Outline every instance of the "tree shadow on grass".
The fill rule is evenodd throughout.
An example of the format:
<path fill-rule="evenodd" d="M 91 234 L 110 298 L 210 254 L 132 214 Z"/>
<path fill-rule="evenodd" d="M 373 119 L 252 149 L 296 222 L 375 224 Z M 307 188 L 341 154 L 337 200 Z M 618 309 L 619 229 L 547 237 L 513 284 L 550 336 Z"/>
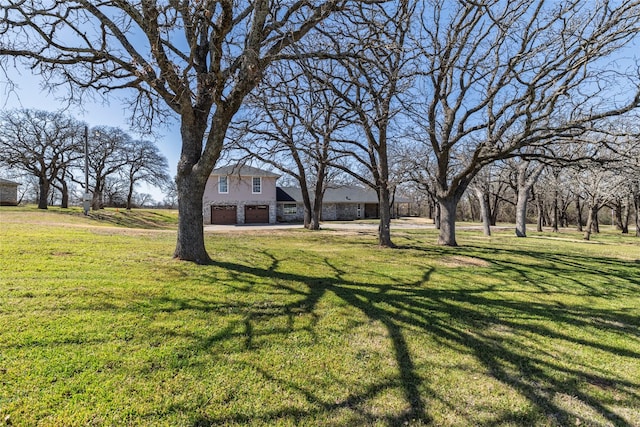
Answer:
<path fill-rule="evenodd" d="M 578 418 L 594 414 L 615 425 L 630 426 L 631 422 L 610 408 L 622 402 L 632 405 L 640 400 L 640 382 L 625 380 L 581 361 L 568 366 L 545 343 L 542 350 L 530 351 L 522 337 L 527 335 L 532 341 L 548 340 L 631 359 L 640 359 L 640 346 L 621 345 L 584 336 L 574 336 L 562 328 L 602 328 L 615 335 L 640 336 L 640 318 L 622 311 L 597 309 L 586 305 L 561 306 L 552 301 L 527 301 L 491 297 L 492 287 L 478 287 L 474 290 L 430 287 L 432 268 L 426 268 L 421 278 L 414 283 L 407 283 L 384 276 L 384 284 L 372 284 L 350 278 L 350 274 L 325 258 L 324 264 L 332 273 L 317 277 L 279 271 L 277 258 L 269 254 L 272 266 L 265 268 L 221 261 L 214 264 L 240 279 L 249 277 L 299 298 L 274 308 L 275 312 L 265 313 L 254 307 L 248 307 L 244 332 L 249 349 L 253 346 L 254 328 L 250 325 L 274 314 L 285 315 L 293 322 L 294 313 L 305 312 L 313 315 L 319 302 L 324 296 L 332 294 L 360 312 L 371 322 L 379 322 L 386 330 L 397 369 L 395 381 L 384 377 L 358 393 L 353 393 L 337 403 L 324 400 L 313 390 L 279 379 L 274 374 L 254 366 L 266 380 L 303 394 L 316 410 L 267 411 L 258 417 L 263 423 L 290 416 L 298 422 L 319 413 L 345 408 L 360 412 L 360 420 L 381 421 L 387 425 L 428 424 L 433 420 L 429 405 L 432 399 L 447 400 L 434 392 L 416 367 L 416 359 L 405 334 L 417 331 L 434 337 L 441 345 L 473 354 L 492 378 L 514 390 L 529 402 L 530 412 L 513 412 L 507 409 L 495 409 L 495 417 L 480 424 L 489 425 L 547 422 L 562 425 L 576 424 Z M 576 263 L 574 257 L 557 257 L 525 251 L 502 250 L 503 254 L 541 258 L 549 264 L 537 267 L 535 280 L 549 279 L 559 272 L 569 275 L 572 268 L 583 268 L 589 275 L 610 274 L 621 284 L 608 291 L 618 298 L 634 291 L 638 280 L 618 272 L 616 260 L 592 260 Z M 379 419 L 361 405 L 392 387 L 399 387 L 409 408 L 405 412 Z M 524 279 L 533 274 L 529 267 L 486 256 L 496 274 L 504 270 L 514 271 Z M 243 423 L 250 420 L 240 414 L 227 417 L 199 417 L 193 424 Z M 571 292 L 579 292 L 598 297 L 606 296 L 600 286 L 591 286 L 575 278 Z M 557 396 L 567 396 L 577 400 L 586 413 L 577 412 L 558 401 Z M 604 390 L 616 396 L 615 401 L 603 401 L 599 393 Z M 287 283 L 304 284 L 308 289 L 302 290 Z M 468 414 L 470 424 L 479 424 L 479 420 Z M 203 343 L 205 347 L 215 344 L 217 338 Z M 469 255 L 477 257 L 477 249 L 471 248 Z M 286 328 L 274 333 L 288 333 Z"/>

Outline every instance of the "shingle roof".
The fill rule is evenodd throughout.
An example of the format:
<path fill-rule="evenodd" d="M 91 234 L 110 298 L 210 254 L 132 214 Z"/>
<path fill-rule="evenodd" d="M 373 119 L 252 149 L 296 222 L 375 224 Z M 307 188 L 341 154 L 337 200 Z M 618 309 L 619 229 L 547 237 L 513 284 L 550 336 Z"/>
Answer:
<path fill-rule="evenodd" d="M 277 201 L 286 202 L 295 202 L 296 200 L 284 190 L 280 187 L 276 187 L 276 199 Z"/>
<path fill-rule="evenodd" d="M 210 175 L 228 176 L 232 175 L 241 176 L 268 177 L 273 177 L 277 178 L 281 175 L 272 172 L 253 167 L 252 166 L 235 164 L 236 165 L 230 165 L 214 169 Z"/>
<path fill-rule="evenodd" d="M 0 179 L 0 184 L 5 185 L 10 185 L 17 186 L 21 185 L 19 183 L 8 180 L 1 178 Z"/>
<path fill-rule="evenodd" d="M 377 194 L 371 189 L 354 186 L 343 186 L 345 187 L 331 188 L 326 189 L 323 199 L 323 203 L 378 203 Z M 285 202 L 290 201 L 302 202 L 302 198 L 301 189 L 296 187 L 278 187 L 277 197 L 277 201 L 281 201 Z"/>

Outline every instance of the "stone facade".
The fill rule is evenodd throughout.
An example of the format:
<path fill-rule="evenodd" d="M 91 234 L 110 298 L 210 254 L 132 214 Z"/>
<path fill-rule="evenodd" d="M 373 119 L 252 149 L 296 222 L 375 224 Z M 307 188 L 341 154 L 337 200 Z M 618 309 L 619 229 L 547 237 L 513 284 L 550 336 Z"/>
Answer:
<path fill-rule="evenodd" d="M 321 221 L 345 221 L 363 218 L 363 208 L 364 204 L 352 203 L 324 203 L 322 207 L 321 216 Z M 279 202 L 277 206 L 277 213 L 276 217 L 278 222 L 304 222 L 304 203 L 284 202 Z M 291 205 L 296 203 L 296 214 L 284 214 L 284 209 L 285 205 Z"/>
<path fill-rule="evenodd" d="M 304 222 L 304 203 L 284 202 L 278 202 L 276 210 L 276 218 L 278 222 L 284 222 L 282 223 L 291 222 L 295 223 L 298 222 Z M 294 214 L 289 213 L 285 214 L 285 205 L 296 205 L 296 213 Z"/>

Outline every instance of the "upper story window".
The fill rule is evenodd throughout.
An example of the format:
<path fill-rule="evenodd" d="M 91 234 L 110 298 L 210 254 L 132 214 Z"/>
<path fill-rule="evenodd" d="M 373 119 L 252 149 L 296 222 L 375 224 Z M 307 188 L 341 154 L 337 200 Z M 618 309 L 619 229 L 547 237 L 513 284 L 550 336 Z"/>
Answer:
<path fill-rule="evenodd" d="M 261 177 L 253 177 L 252 180 L 252 193 L 255 194 L 260 194 L 261 192 Z"/>
<path fill-rule="evenodd" d="M 228 177 L 226 176 L 221 176 L 219 177 L 218 186 L 218 193 L 225 194 L 223 193 L 228 193 Z"/>

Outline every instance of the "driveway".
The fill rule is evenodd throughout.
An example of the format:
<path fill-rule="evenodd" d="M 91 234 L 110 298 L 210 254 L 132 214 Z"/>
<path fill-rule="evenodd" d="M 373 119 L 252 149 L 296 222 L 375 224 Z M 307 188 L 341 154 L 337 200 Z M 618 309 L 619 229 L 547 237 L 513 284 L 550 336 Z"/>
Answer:
<path fill-rule="evenodd" d="M 227 231 L 241 231 L 258 230 L 265 231 L 270 230 L 303 229 L 303 224 L 276 223 L 278 224 L 250 224 L 228 225 L 204 225 L 204 232 Z M 378 230 L 378 222 L 370 221 L 359 221 L 327 221 L 321 223 L 321 229 L 336 230 Z M 391 225 L 391 230 L 406 229 L 434 229 L 435 227 L 431 219 L 423 218 L 419 218 L 411 217 L 392 220 Z M 482 224 L 478 223 L 465 223 L 456 225 L 456 229 L 461 230 L 482 230 Z M 506 230 L 513 229 L 514 225 L 500 225 L 491 227 L 492 230 Z"/>
<path fill-rule="evenodd" d="M 249 224 L 227 225 L 204 225 L 204 231 L 226 231 L 271 230 L 294 229 L 299 229 L 303 228 L 303 224 L 276 223 L 278 224 Z M 321 229 L 348 230 L 378 230 L 378 222 L 340 221 L 328 221 L 321 223 Z M 392 220 L 391 229 L 409 229 L 434 228 L 434 224 L 430 220 L 423 218 L 404 218 L 396 220 Z"/>

